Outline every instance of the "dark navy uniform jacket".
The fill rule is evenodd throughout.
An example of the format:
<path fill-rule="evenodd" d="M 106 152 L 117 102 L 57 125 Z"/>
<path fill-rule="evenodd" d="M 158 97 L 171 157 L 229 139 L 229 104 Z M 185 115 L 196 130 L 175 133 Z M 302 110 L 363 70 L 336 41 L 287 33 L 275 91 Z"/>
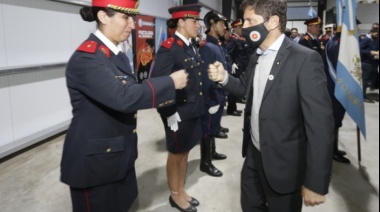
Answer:
<path fill-rule="evenodd" d="M 311 37 L 307 32 L 301 39 L 300 38 L 299 44 L 304 46 L 310 49 L 312 49 L 316 51 L 322 56 L 324 53 L 324 51 L 322 50 L 319 42 Z"/>
<path fill-rule="evenodd" d="M 173 80 L 169 77 L 145 80 L 142 84 L 137 84 L 137 80 L 133 74 L 127 57 L 123 58 L 117 56 L 92 33 L 88 40 L 84 42 L 72 56 L 68 63 L 66 73 L 68 90 L 71 100 L 73 117 L 65 140 L 61 165 L 61 181 L 74 188 L 86 188 L 115 182 L 124 179 L 129 173 L 134 172 L 134 166 L 137 155 L 137 139 L 136 128 L 137 110 L 169 105 L 174 103 L 175 91 Z M 131 190 L 137 187 L 135 179 L 131 184 Z"/>
<path fill-rule="evenodd" d="M 210 64 L 214 64 L 217 61 L 221 62 L 224 66 L 224 69 L 227 70 L 228 69 L 226 59 L 222 45 L 220 41 L 213 37 L 207 34 L 207 39 L 201 44 L 199 52 L 202 56 L 204 62 L 202 66 L 203 76 L 203 90 L 205 98 L 206 110 L 211 107 L 225 103 L 224 102 L 224 97 L 225 99 L 224 91 L 218 87 L 218 84 L 212 81 L 208 77 L 208 68 Z M 223 107 L 223 105 L 220 106 Z"/>
<path fill-rule="evenodd" d="M 151 74 L 151 78 L 162 76 L 167 76 L 174 72 L 185 68 L 189 75 L 189 80 L 187 85 L 184 89 L 176 91 L 176 104 L 169 107 L 159 109 L 158 111 L 163 118 L 166 118 L 178 112 L 182 121 L 193 119 L 202 116 L 204 113 L 204 99 L 202 89 L 202 59 L 197 51 L 186 45 L 183 40 L 174 34 L 173 36 L 163 43 L 156 56 L 155 65 Z"/>
<path fill-rule="evenodd" d="M 250 46 L 249 45 L 245 40 L 244 38 L 239 36 L 235 34 L 234 33 L 228 41 L 227 46 L 227 48 L 228 52 L 231 58 L 233 63 L 235 63 L 238 67 L 239 68 L 235 76 L 239 77 L 240 76 L 242 72 L 244 72 L 249 62 L 250 56 L 253 52 L 249 51 Z"/>
<path fill-rule="evenodd" d="M 342 126 L 342 122 L 344 118 L 346 110 L 336 98 L 335 95 L 335 87 L 336 85 L 329 72 L 329 67 L 326 63 L 325 66 L 325 73 L 326 71 L 328 90 L 329 94 L 332 101 L 334 118 L 335 122 L 335 128 L 339 128 Z M 332 65 L 336 71 L 337 67 L 339 56 L 340 43 L 341 33 L 337 33 L 332 40 L 329 41 L 326 46 L 326 59 L 323 60 L 325 61 L 330 60 L 330 61 Z"/>

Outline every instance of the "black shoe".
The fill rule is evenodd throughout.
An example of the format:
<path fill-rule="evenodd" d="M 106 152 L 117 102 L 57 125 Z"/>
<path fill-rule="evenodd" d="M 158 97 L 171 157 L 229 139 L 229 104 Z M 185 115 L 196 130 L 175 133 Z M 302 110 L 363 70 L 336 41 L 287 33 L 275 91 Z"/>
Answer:
<path fill-rule="evenodd" d="M 350 164 L 350 160 L 341 155 L 337 154 L 336 153 L 333 157 L 334 160 L 341 163 Z"/>
<path fill-rule="evenodd" d="M 342 155 L 343 156 L 347 154 L 345 151 L 339 150 L 338 150 L 336 154 Z"/>
<path fill-rule="evenodd" d="M 201 162 L 200 169 L 201 171 L 206 173 L 211 176 L 216 177 L 222 177 L 223 175 L 223 173 L 219 170 L 211 163 L 207 163 L 203 162 L 202 164 Z"/>
<path fill-rule="evenodd" d="M 364 102 L 369 103 L 376 103 L 374 101 L 368 98 L 366 98 L 365 97 Z"/>
<path fill-rule="evenodd" d="M 171 206 L 172 207 L 177 208 L 179 211 L 184 212 L 197 212 L 197 208 L 190 204 L 190 206 L 188 208 L 184 209 L 183 209 L 178 205 L 175 203 L 171 196 L 169 198 L 169 202 Z"/>
<path fill-rule="evenodd" d="M 219 130 L 215 136 L 216 138 L 227 139 L 228 137 L 228 135 L 223 132 Z"/>
<path fill-rule="evenodd" d="M 238 111 L 235 111 L 231 112 L 227 112 L 227 115 L 236 116 L 241 116 L 241 113 L 236 112 Z"/>
<path fill-rule="evenodd" d="M 221 127 L 221 125 L 219 130 L 223 132 L 224 133 L 229 133 L 229 129 L 227 128 Z"/>
<path fill-rule="evenodd" d="M 191 196 L 192 199 L 188 202 L 193 206 L 199 206 L 200 204 L 200 202 L 196 199 L 192 197 Z"/>
<path fill-rule="evenodd" d="M 244 112 L 241 110 L 236 110 L 236 112 L 242 114 Z"/>
<path fill-rule="evenodd" d="M 227 156 L 223 154 L 220 154 L 216 152 L 212 153 L 212 159 L 217 160 L 223 160 L 227 158 Z"/>

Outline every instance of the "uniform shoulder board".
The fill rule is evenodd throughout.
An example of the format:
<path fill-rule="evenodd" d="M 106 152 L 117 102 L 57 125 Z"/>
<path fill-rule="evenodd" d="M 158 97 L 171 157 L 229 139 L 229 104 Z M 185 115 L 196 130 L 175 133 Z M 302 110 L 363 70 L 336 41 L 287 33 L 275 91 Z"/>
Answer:
<path fill-rule="evenodd" d="M 166 40 L 166 41 L 162 43 L 162 45 L 164 48 L 171 49 L 172 45 L 174 44 L 175 40 L 173 37 L 170 37 L 170 38 Z"/>
<path fill-rule="evenodd" d="M 90 53 L 95 53 L 96 51 L 97 46 L 97 42 L 95 41 L 87 40 L 89 41 L 85 41 L 82 45 L 79 46 L 77 50 L 80 51 Z"/>
<path fill-rule="evenodd" d="M 244 37 L 240 37 L 240 40 L 245 41 L 246 39 Z"/>
<path fill-rule="evenodd" d="M 110 50 L 109 48 L 103 45 L 102 44 L 99 48 L 100 51 L 103 52 L 109 59 L 111 57 Z"/>
<path fill-rule="evenodd" d="M 230 37 L 234 39 L 240 39 L 234 34 Z"/>
<path fill-rule="evenodd" d="M 309 35 L 305 35 L 304 38 L 305 40 L 309 41 L 310 40 L 310 36 Z"/>
<path fill-rule="evenodd" d="M 206 45 L 207 41 L 208 40 L 204 40 L 200 45 L 200 48 Z"/>

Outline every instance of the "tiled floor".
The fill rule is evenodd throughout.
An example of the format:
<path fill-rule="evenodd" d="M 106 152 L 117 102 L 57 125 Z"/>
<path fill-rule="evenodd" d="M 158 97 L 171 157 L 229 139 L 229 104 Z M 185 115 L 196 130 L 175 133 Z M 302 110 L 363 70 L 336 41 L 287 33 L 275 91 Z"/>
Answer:
<path fill-rule="evenodd" d="M 62 212 L 71 211 L 71 205 L 68 187 L 59 181 L 59 167 L 63 141 L 65 136 L 64 134 L 6 160 L 2 160 L 0 164 L 0 212 Z M 351 166 L 334 162 L 332 182 L 327 202 L 322 206 L 311 208 L 304 207 L 304 212 L 379 212 L 379 103 L 366 104 L 367 131 L 368 131 L 367 141 L 362 141 L 362 161 L 359 167 L 357 154 L 356 124 L 347 116 L 344 121 L 344 125 L 340 133 L 340 144 L 342 149 L 348 152 L 348 157 L 352 162 Z M 199 171 L 200 153 L 199 145 L 190 152 L 188 175 L 186 185 L 189 193 L 201 201 L 198 211 L 203 212 L 236 212 L 241 211 L 239 202 L 240 194 L 240 173 L 243 162 L 241 155 L 242 127 L 242 117 L 224 116 L 222 126 L 230 128 L 229 139 L 223 140 L 217 140 L 217 151 L 228 155 L 228 159 L 223 161 L 214 161 L 215 165 L 224 172 L 224 176 L 220 178 L 213 178 Z M 131 210 L 133 212 L 176 212 L 169 205 L 168 201 L 169 193 L 166 180 L 166 152 L 163 128 L 160 118 L 155 110 L 139 111 L 139 157 L 136 164 L 138 174 L 139 196 Z M 239 104 L 239 108 L 243 110 L 243 105 Z"/>

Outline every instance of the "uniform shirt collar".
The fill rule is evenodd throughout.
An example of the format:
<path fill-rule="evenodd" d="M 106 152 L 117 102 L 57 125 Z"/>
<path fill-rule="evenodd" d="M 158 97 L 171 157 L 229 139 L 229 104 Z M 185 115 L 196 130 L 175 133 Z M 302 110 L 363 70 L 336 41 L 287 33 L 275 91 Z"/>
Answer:
<path fill-rule="evenodd" d="M 279 51 L 280 48 L 285 38 L 285 36 L 283 33 L 264 53 L 260 48 L 257 48 L 257 54 L 260 55 L 264 55 L 264 56 L 269 54 L 273 52 Z"/>
<path fill-rule="evenodd" d="M 207 35 L 207 41 L 214 44 L 219 45 L 220 40 L 216 39 L 216 38 L 210 35 Z"/>
<path fill-rule="evenodd" d="M 116 56 L 121 50 L 120 51 L 121 45 L 117 46 L 106 37 L 100 30 L 95 30 L 97 31 L 93 34 L 96 36 L 112 51 Z"/>
<path fill-rule="evenodd" d="M 313 35 L 308 32 L 306 33 L 314 40 L 316 40 L 316 36 Z"/>
<path fill-rule="evenodd" d="M 191 39 L 186 39 L 182 34 L 177 31 L 176 30 L 175 35 L 176 35 L 182 40 L 186 43 L 187 46 L 189 46 L 191 41 Z"/>

